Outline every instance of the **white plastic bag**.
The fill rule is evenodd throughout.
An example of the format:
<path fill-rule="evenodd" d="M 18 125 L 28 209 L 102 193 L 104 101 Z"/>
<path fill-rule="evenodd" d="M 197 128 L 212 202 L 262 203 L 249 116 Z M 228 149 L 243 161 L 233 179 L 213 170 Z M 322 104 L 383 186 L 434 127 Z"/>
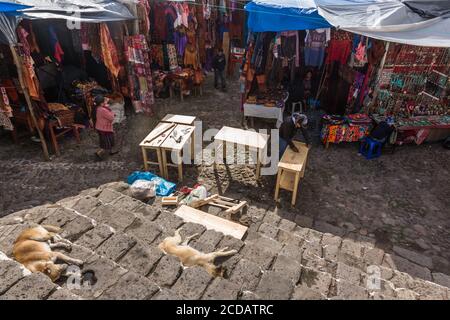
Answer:
<path fill-rule="evenodd" d="M 157 187 L 155 183 L 156 182 L 144 180 L 137 180 L 132 184 L 130 188 L 131 192 L 133 198 L 143 201 L 145 201 L 156 196 L 156 189 Z"/>
<path fill-rule="evenodd" d="M 208 197 L 208 193 L 207 189 L 203 186 L 199 186 L 190 193 L 189 196 L 182 201 L 182 204 L 189 205 L 197 201 L 206 199 Z"/>

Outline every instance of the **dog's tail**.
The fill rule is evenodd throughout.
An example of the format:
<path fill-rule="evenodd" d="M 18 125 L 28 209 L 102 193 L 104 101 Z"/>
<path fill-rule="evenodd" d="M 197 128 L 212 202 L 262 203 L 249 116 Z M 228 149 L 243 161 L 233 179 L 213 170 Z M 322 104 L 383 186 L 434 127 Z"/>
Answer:
<path fill-rule="evenodd" d="M 63 230 L 62 229 L 58 227 L 54 226 L 47 225 L 43 225 L 41 226 L 49 232 L 58 233 L 59 233 Z"/>

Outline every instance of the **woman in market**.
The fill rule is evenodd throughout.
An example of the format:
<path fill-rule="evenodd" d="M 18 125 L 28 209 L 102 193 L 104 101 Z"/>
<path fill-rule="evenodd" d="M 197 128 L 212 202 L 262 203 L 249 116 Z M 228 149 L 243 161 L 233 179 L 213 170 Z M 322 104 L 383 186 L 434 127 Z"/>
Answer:
<path fill-rule="evenodd" d="M 99 138 L 99 142 L 100 150 L 96 151 L 96 155 L 99 160 L 103 160 L 105 156 L 108 152 L 111 155 L 118 153 L 113 150 L 115 144 L 115 140 L 113 126 L 115 115 L 109 107 L 109 99 L 108 99 L 101 95 L 100 95 L 95 98 L 94 102 L 93 119 L 96 131 L 98 132 Z"/>

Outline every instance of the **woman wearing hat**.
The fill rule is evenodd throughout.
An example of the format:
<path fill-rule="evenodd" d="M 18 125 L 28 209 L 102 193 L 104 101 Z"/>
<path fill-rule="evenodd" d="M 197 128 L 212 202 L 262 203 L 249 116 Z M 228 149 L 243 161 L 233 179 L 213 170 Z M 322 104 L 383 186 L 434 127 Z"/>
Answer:
<path fill-rule="evenodd" d="M 108 153 L 111 155 L 117 153 L 112 151 L 115 145 L 115 140 L 113 126 L 115 115 L 109 107 L 109 99 L 99 94 L 94 100 L 93 120 L 94 122 L 96 131 L 98 132 L 100 149 L 95 153 L 99 160 L 103 160 L 106 153 Z"/>
<path fill-rule="evenodd" d="M 280 128 L 280 160 L 289 146 L 295 152 L 299 152 L 298 148 L 297 148 L 293 142 L 293 140 L 296 135 L 298 130 L 302 130 L 301 131 L 304 137 L 309 148 L 310 145 L 310 140 L 309 135 L 307 131 L 308 119 L 306 115 L 298 113 L 295 113 L 291 116 L 286 118 Z"/>

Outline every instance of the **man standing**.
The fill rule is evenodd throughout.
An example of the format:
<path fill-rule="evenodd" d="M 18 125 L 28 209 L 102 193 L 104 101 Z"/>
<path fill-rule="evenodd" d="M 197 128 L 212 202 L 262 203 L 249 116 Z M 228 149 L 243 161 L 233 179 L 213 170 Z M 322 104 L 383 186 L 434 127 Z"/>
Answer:
<path fill-rule="evenodd" d="M 302 130 L 301 131 L 304 137 L 309 148 L 310 144 L 311 146 L 309 135 L 307 131 L 308 119 L 306 115 L 298 113 L 296 113 L 291 116 L 286 118 L 282 125 L 280 129 L 280 159 L 282 158 L 287 148 L 289 147 L 295 152 L 299 152 L 298 148 L 297 148 L 293 142 L 293 140 L 298 130 Z"/>
<path fill-rule="evenodd" d="M 215 88 L 218 89 L 218 83 L 220 79 L 222 90 L 226 90 L 226 84 L 224 72 L 226 67 L 226 58 L 224 54 L 223 49 L 219 49 L 217 54 L 215 56 L 213 62 L 213 67 L 215 74 Z"/>

